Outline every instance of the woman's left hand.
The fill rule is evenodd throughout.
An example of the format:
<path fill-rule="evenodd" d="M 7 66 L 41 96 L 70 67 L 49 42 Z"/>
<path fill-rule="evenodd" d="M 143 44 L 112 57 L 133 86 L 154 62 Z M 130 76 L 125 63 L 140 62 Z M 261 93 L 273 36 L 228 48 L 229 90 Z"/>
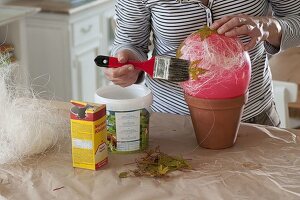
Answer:
<path fill-rule="evenodd" d="M 216 20 L 209 28 L 217 30 L 219 34 L 225 34 L 225 36 L 231 37 L 243 35 L 247 35 L 251 38 L 250 42 L 244 45 L 244 50 L 247 51 L 254 48 L 256 45 L 262 41 L 267 41 L 274 46 L 279 47 L 281 40 L 281 27 L 279 23 L 274 19 L 270 17 L 256 17 L 245 15 L 236 15 L 232 16 L 226 16 L 219 20 Z"/>

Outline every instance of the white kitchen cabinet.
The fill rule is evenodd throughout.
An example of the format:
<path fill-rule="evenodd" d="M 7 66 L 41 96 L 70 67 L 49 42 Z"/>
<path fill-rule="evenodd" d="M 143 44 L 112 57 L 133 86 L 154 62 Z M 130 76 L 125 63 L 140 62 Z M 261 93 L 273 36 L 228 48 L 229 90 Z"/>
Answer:
<path fill-rule="evenodd" d="M 25 18 L 36 13 L 41 9 L 37 8 L 19 7 L 7 6 L 0 6 L 0 45 L 6 43 L 14 45 L 14 54 L 17 60 L 20 65 L 20 70 L 23 74 L 27 72 L 27 51 L 26 35 Z"/>
<path fill-rule="evenodd" d="M 34 80 L 34 85 L 39 85 L 46 90 L 57 100 L 69 101 L 71 99 L 87 101 L 93 101 L 96 89 L 110 83 L 105 78 L 100 68 L 94 64 L 94 58 L 100 54 L 108 55 L 113 38 L 113 27 L 111 23 L 111 19 L 114 15 L 114 1 L 111 0 L 94 2 L 93 6 L 84 5 L 84 9 L 78 9 L 74 11 L 66 13 L 42 12 L 27 19 L 26 22 L 28 49 L 28 63 L 31 80 Z"/>
<path fill-rule="evenodd" d="M 98 67 L 88 67 L 90 66 L 94 66 L 94 59 L 98 54 L 99 50 L 98 46 L 93 47 L 95 48 L 90 48 L 85 51 L 76 53 L 74 66 L 71 70 L 72 74 L 72 85 L 74 93 L 73 94 L 74 98 L 78 99 L 82 97 L 83 99 L 91 101 L 94 99 L 94 93 L 99 85 L 98 86 L 97 79 L 102 75 L 98 73 L 99 69 L 96 68 Z"/>

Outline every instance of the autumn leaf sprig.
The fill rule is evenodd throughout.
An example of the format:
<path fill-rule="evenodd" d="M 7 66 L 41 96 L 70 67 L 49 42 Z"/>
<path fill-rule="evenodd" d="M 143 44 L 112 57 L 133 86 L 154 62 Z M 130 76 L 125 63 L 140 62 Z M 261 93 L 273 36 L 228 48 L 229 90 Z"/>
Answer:
<path fill-rule="evenodd" d="M 189 169 L 191 168 L 187 161 L 184 159 L 180 157 L 176 156 L 171 156 L 164 153 L 159 150 L 159 146 L 157 148 L 147 151 L 145 156 L 137 159 L 135 162 L 137 167 L 136 169 L 127 171 L 125 172 L 121 172 L 119 175 L 120 178 L 135 177 L 140 177 L 144 176 L 149 177 L 163 177 L 167 175 L 169 173 L 178 170 Z"/>

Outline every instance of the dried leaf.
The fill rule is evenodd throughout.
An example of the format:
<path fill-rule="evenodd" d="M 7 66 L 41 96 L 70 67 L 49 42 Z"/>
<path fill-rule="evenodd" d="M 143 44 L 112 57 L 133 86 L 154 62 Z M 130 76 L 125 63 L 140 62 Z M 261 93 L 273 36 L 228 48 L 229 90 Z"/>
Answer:
<path fill-rule="evenodd" d="M 200 75 L 204 74 L 207 70 L 199 67 L 197 66 L 199 65 L 201 61 L 199 60 L 197 61 L 195 61 L 191 62 L 190 68 L 189 69 L 189 73 L 192 80 L 197 80 L 199 76 Z"/>
<path fill-rule="evenodd" d="M 127 178 L 128 176 L 128 172 L 122 172 L 119 174 L 119 178 Z"/>
<path fill-rule="evenodd" d="M 203 28 L 198 30 L 195 34 L 199 34 L 201 38 L 202 41 L 213 34 L 217 34 L 217 31 L 215 30 L 210 29 L 208 26 L 204 26 Z"/>
<path fill-rule="evenodd" d="M 159 165 L 158 172 L 160 175 L 165 175 L 169 170 L 169 168 L 167 167 L 163 167 L 163 165 Z"/>
<path fill-rule="evenodd" d="M 173 171 L 179 170 L 186 169 L 190 168 L 190 166 L 184 158 L 170 156 L 164 153 L 160 152 L 159 148 L 157 146 L 157 148 L 149 150 L 145 152 L 146 155 L 136 160 L 136 164 L 137 168 L 133 170 L 127 172 L 123 172 L 119 174 L 120 179 L 121 178 L 125 178 L 130 176 L 134 176 L 139 177 L 139 176 L 158 177 L 162 177 Z"/>

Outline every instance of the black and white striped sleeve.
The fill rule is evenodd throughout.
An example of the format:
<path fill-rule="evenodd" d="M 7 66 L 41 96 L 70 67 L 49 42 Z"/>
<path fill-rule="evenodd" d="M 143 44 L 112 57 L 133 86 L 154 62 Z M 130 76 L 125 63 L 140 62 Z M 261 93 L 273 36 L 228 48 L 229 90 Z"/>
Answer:
<path fill-rule="evenodd" d="M 300 0 L 284 0 L 286 1 L 278 0 L 270 0 L 274 16 L 282 27 L 282 37 L 281 41 L 280 48 L 276 48 L 267 42 L 265 42 L 265 48 L 268 54 L 275 54 L 282 50 L 286 50 L 287 48 L 299 46 L 300 44 Z"/>
<path fill-rule="evenodd" d="M 148 47 L 151 28 L 150 17 L 151 16 L 150 11 L 145 5 L 145 2 L 142 0 L 117 0 L 115 8 L 116 14 L 116 23 L 115 38 L 114 43 L 111 54 L 115 56 L 118 51 L 125 49 L 131 50 L 137 56 L 139 60 L 147 60 Z"/>

